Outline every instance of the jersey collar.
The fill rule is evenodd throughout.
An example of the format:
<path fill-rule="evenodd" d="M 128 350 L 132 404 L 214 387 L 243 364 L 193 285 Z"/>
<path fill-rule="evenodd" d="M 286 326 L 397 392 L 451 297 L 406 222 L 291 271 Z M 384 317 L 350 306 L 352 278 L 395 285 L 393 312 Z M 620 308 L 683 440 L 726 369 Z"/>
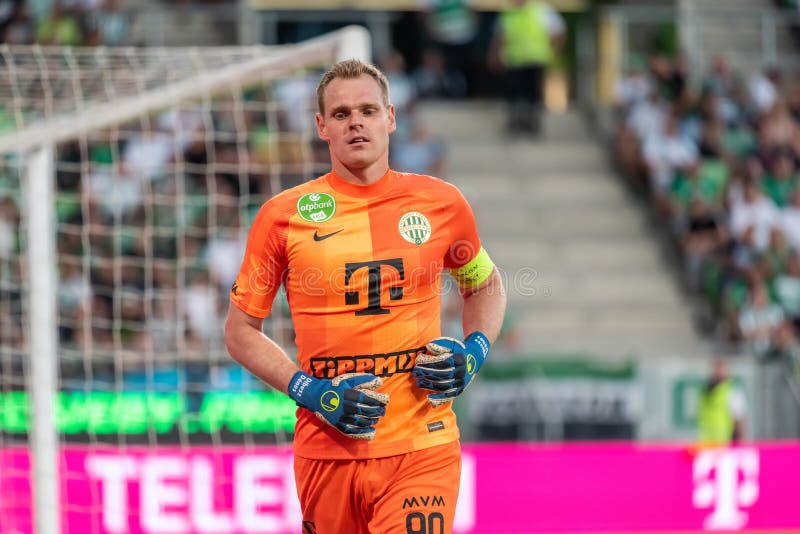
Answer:
<path fill-rule="evenodd" d="M 337 175 L 335 171 L 331 170 L 327 177 L 327 181 L 332 188 L 339 192 L 353 197 L 362 198 L 369 198 L 378 196 L 390 190 L 394 185 L 398 177 L 397 173 L 390 168 L 383 177 L 371 184 L 367 185 L 356 184 L 346 180 Z"/>

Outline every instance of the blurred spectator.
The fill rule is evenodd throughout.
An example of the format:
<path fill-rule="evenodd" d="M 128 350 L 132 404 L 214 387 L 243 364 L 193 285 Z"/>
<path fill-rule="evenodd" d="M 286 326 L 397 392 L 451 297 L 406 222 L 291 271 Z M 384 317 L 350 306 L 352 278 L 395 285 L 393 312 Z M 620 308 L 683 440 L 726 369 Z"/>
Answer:
<path fill-rule="evenodd" d="M 74 343 L 74 330 L 82 327 L 78 320 L 84 317 L 89 310 L 92 298 L 92 288 L 88 277 L 84 277 L 80 265 L 76 262 L 64 257 L 60 264 L 58 291 L 58 307 L 62 326 L 61 333 L 62 342 L 69 344 Z"/>
<path fill-rule="evenodd" d="M 423 51 L 420 64 L 413 72 L 412 77 L 416 90 L 417 95 L 421 98 L 460 98 L 466 96 L 467 88 L 465 79 L 462 73 L 448 67 L 443 56 L 438 50 L 430 48 Z"/>
<path fill-rule="evenodd" d="M 279 110 L 281 130 L 289 132 L 303 134 L 309 136 L 316 136 L 314 121 L 308 118 L 317 107 L 316 96 L 316 89 L 317 77 L 312 73 L 305 74 L 278 80 L 274 83 L 273 95 L 277 109 Z M 235 117 L 226 117 L 226 122 L 231 122 L 226 126 L 227 131 L 235 132 Z"/>
<path fill-rule="evenodd" d="M 178 313 L 177 284 L 176 273 L 173 265 L 166 263 L 162 263 L 154 267 L 153 277 L 155 290 L 150 303 L 150 310 L 145 319 L 144 327 L 148 334 L 151 350 L 156 350 L 173 353 L 177 350 L 180 338 L 185 334 L 180 330 L 181 321 Z M 189 324 L 193 327 L 200 323 L 193 323 L 193 319 L 189 317 Z M 186 300 L 191 301 L 194 297 L 187 297 Z"/>
<path fill-rule="evenodd" d="M 668 115 L 662 131 L 649 135 L 646 140 L 643 149 L 644 159 L 649 171 L 651 190 L 658 207 L 664 211 L 666 207 L 666 198 L 676 170 L 685 172 L 697 164 L 698 154 L 696 145 L 688 138 L 679 131 L 679 118 L 675 113 Z"/>
<path fill-rule="evenodd" d="M 643 59 L 638 55 L 631 55 L 628 59 L 627 71 L 623 77 L 621 77 L 615 89 L 615 104 L 619 110 L 630 108 L 646 100 L 651 93 L 652 89 L 649 77 L 647 75 Z"/>
<path fill-rule="evenodd" d="M 709 170 L 709 163 L 691 165 L 674 173 L 669 191 L 672 215 L 678 225 L 683 225 L 686 220 L 689 204 L 694 200 L 699 200 L 706 205 L 709 209 L 716 210 L 720 208 L 724 190 L 724 184 L 714 173 Z"/>
<path fill-rule="evenodd" d="M 82 44 L 84 35 L 78 15 L 59 3 L 59 2 L 54 3 L 48 16 L 42 19 L 37 23 L 35 33 L 35 39 L 38 44 L 64 46 L 76 46 Z"/>
<path fill-rule="evenodd" d="M 780 217 L 779 224 L 786 238 L 789 245 L 796 251 L 800 251 L 800 188 L 797 188 L 792 192 L 790 204 L 781 212 Z"/>
<path fill-rule="evenodd" d="M 667 109 L 654 90 L 650 89 L 646 99 L 633 102 L 632 107 L 626 118 L 627 125 L 633 132 L 641 145 L 645 142 L 649 136 L 662 132 L 667 121 L 668 115 Z"/>
<path fill-rule="evenodd" d="M 755 170 L 753 166 L 754 164 L 753 160 L 757 160 L 761 167 L 760 171 L 763 175 L 764 171 L 773 167 L 775 160 L 786 149 L 777 140 L 774 136 L 774 131 L 768 127 L 767 121 L 762 120 L 757 124 L 756 135 L 756 146 L 754 151 L 748 158 L 748 166 L 750 170 Z"/>
<path fill-rule="evenodd" d="M 747 401 L 741 389 L 730 376 L 727 362 L 720 357 L 716 357 L 712 364 L 712 373 L 701 393 L 698 414 L 698 428 L 700 444 L 706 446 L 726 446 L 740 442 L 744 435 L 744 419 L 747 409 Z"/>
<path fill-rule="evenodd" d="M 430 42 L 426 46 L 426 51 L 436 55 L 442 62 L 441 69 L 454 79 L 460 79 L 464 84 L 463 90 L 466 90 L 466 74 L 472 70 L 472 65 L 475 55 L 474 45 L 479 29 L 479 23 L 478 14 L 471 8 L 472 0 L 422 0 L 424 7 L 423 14 L 425 25 Z M 423 53 L 423 64 L 426 59 Z"/>
<path fill-rule="evenodd" d="M 406 72 L 406 65 L 404 57 L 397 50 L 392 50 L 383 57 L 380 62 L 381 67 L 389 82 L 391 87 L 391 102 L 399 113 L 398 116 L 404 115 L 412 108 L 417 96 L 416 92 L 416 88 L 412 80 Z"/>
<path fill-rule="evenodd" d="M 223 233 L 218 230 L 218 235 L 209 238 L 204 254 L 210 275 L 210 281 L 215 284 L 220 292 L 229 290 L 231 284 L 239 270 L 246 244 L 243 236 L 239 235 L 238 228 L 234 226 L 226 226 Z"/>
<path fill-rule="evenodd" d="M 477 15 L 471 7 L 472 0 L 423 0 L 424 8 L 425 26 L 431 40 L 441 46 L 451 46 L 455 47 L 467 45 L 475 39 L 478 31 L 478 24 Z"/>
<path fill-rule="evenodd" d="M 489 55 L 490 66 L 495 72 L 504 71 L 506 76 L 505 94 L 508 105 L 507 130 L 512 133 L 529 133 L 538 136 L 542 131 L 542 118 L 544 99 L 544 83 L 547 70 L 553 63 L 565 39 L 565 25 L 561 15 L 545 2 L 537 0 L 507 0 L 506 7 L 501 11 Z"/>
<path fill-rule="evenodd" d="M 177 147 L 174 146 L 174 135 L 160 129 L 154 129 L 147 125 L 141 132 L 131 135 L 123 151 L 122 164 L 122 172 L 126 175 L 142 184 L 155 180 L 165 172 L 165 166 L 173 159 L 173 154 Z"/>
<path fill-rule="evenodd" d="M 187 343 L 193 345 L 197 348 L 201 348 L 203 343 L 221 336 L 219 325 L 219 316 L 217 311 L 216 300 L 217 293 L 212 286 L 209 275 L 205 270 L 197 269 L 187 274 L 188 284 L 183 293 L 182 305 L 187 319 Z"/>
<path fill-rule="evenodd" d="M 738 324 L 739 332 L 742 338 L 756 355 L 764 355 L 773 347 L 779 331 L 784 324 L 784 312 L 780 306 L 770 301 L 768 291 L 761 280 L 754 282 L 748 300 L 739 313 Z"/>
<path fill-rule="evenodd" d="M 718 290 L 712 290 L 711 294 L 718 298 L 718 306 L 724 320 L 720 327 L 728 330 L 730 339 L 739 339 L 739 313 L 748 298 L 748 289 L 754 280 L 759 280 L 758 261 L 759 255 L 753 243 L 753 231 L 751 227 L 740 239 L 731 239 L 726 246 L 719 268 L 718 279 Z"/>
<path fill-rule="evenodd" d="M 28 16 L 23 15 L 10 22 L 6 28 L 3 35 L 0 35 L 0 41 L 11 45 L 29 44 L 34 42 L 34 25 Z"/>
<path fill-rule="evenodd" d="M 22 17 L 24 9 L 24 0 L 0 0 L 0 42 L 4 42 L 7 29 Z"/>
<path fill-rule="evenodd" d="M 739 83 L 730 67 L 728 60 L 724 55 L 716 55 L 712 58 L 711 65 L 711 73 L 705 80 L 703 89 L 709 91 L 722 99 L 730 98 L 736 92 L 736 87 Z"/>
<path fill-rule="evenodd" d="M 721 160 L 727 158 L 726 150 L 723 143 L 723 125 L 722 121 L 716 118 L 711 118 L 701 123 L 701 128 L 700 137 L 698 143 L 698 151 L 701 159 Z"/>
<path fill-rule="evenodd" d="M 701 277 L 704 268 L 715 252 L 721 248 L 726 238 L 724 231 L 713 212 L 709 209 L 708 204 L 698 197 L 690 199 L 686 227 L 681 238 L 681 242 L 688 284 L 691 289 L 696 290 L 701 287 Z"/>
<path fill-rule="evenodd" d="M 679 101 L 683 95 L 686 87 L 687 76 L 685 71 L 686 65 L 681 62 L 674 62 L 664 55 L 660 54 L 655 54 L 650 57 L 648 66 L 650 75 L 653 81 L 655 89 L 659 97 L 669 101 Z"/>
<path fill-rule="evenodd" d="M 780 329 L 777 335 L 773 349 L 768 356 L 783 360 L 786 364 L 788 373 L 787 379 L 792 380 L 797 384 L 800 384 L 800 340 L 794 327 L 789 323 L 785 323 Z"/>
<path fill-rule="evenodd" d="M 618 114 L 620 119 L 615 133 L 614 148 L 618 161 L 624 174 L 635 182 L 636 187 L 644 185 L 640 182 L 649 180 L 642 150 L 648 136 L 662 130 L 666 117 L 665 109 L 652 87 L 648 87 L 646 95 L 643 99 L 631 100 L 630 107 L 619 110 Z"/>
<path fill-rule="evenodd" d="M 761 193 L 756 183 L 752 180 L 747 180 L 744 185 L 743 199 L 734 203 L 731 207 L 730 228 L 734 237 L 741 238 L 748 229 L 752 227 L 754 244 L 757 250 L 764 251 L 768 245 L 772 226 L 777 223 L 779 213 L 775 205 L 771 200 Z"/>
<path fill-rule="evenodd" d="M 757 263 L 761 254 L 755 242 L 755 227 L 749 226 L 739 238 L 732 241 L 731 252 L 731 256 L 733 265 L 739 278 L 749 280 L 758 275 Z"/>
<path fill-rule="evenodd" d="M 780 229 L 775 225 L 770 232 L 769 246 L 761 255 L 759 263 L 759 269 L 762 275 L 769 284 L 777 275 L 785 270 L 792 254 L 792 250 L 788 245 L 784 236 Z"/>
<path fill-rule="evenodd" d="M 764 132 L 777 147 L 776 150 L 780 153 L 784 148 L 789 146 L 797 133 L 798 129 L 794 119 L 790 111 L 782 97 L 776 99 L 773 105 L 767 109 L 761 119 L 761 128 L 767 131 Z"/>
<path fill-rule="evenodd" d="M 758 112 L 763 113 L 771 109 L 775 104 L 778 98 L 780 79 L 780 73 L 776 67 L 770 66 L 754 74 L 749 81 L 749 91 L 751 100 Z"/>
<path fill-rule="evenodd" d="M 784 150 L 776 157 L 770 170 L 765 174 L 762 188 L 764 192 L 772 201 L 778 207 L 783 207 L 789 204 L 791 195 L 797 188 L 798 182 L 796 173 L 795 160 L 793 156 L 788 150 Z"/>
<path fill-rule="evenodd" d="M 419 119 L 411 119 L 410 131 L 405 134 L 403 138 L 393 144 L 391 156 L 393 167 L 406 172 L 439 176 L 443 175 L 445 150 L 442 141 L 438 138 L 434 137 Z"/>
<path fill-rule="evenodd" d="M 98 215 L 110 220 L 116 217 L 129 217 L 138 209 L 142 202 L 144 189 L 142 182 L 134 176 L 125 172 L 123 168 L 117 168 L 110 166 L 97 166 L 88 179 L 88 190 L 90 202 L 101 210 Z"/>
<path fill-rule="evenodd" d="M 777 302 L 781 305 L 786 315 L 791 321 L 795 328 L 800 328 L 800 252 L 795 251 L 788 260 L 785 272 L 781 272 L 775 277 L 774 284 L 775 294 Z"/>

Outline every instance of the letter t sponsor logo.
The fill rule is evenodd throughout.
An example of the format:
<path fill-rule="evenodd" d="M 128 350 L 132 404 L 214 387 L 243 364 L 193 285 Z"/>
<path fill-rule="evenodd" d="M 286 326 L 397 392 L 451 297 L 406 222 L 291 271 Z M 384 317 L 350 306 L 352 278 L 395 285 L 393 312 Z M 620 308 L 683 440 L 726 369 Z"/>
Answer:
<path fill-rule="evenodd" d="M 741 449 L 711 449 L 700 452 L 694 461 L 693 468 L 694 489 L 693 494 L 693 506 L 701 509 L 710 508 L 711 512 L 704 521 L 703 528 L 709 530 L 738 530 L 746 526 L 749 516 L 743 509 L 754 505 L 759 498 L 759 454 L 757 449 L 743 448 Z"/>

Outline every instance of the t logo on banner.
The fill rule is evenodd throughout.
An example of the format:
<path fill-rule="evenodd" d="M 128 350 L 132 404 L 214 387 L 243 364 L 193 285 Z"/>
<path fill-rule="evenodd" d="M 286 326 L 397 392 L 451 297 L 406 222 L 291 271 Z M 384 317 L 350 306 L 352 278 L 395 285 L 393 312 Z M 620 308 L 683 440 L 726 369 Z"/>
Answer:
<path fill-rule="evenodd" d="M 741 448 L 731 449 L 711 449 L 700 452 L 694 461 L 693 468 L 694 489 L 693 494 L 693 504 L 695 508 L 713 508 L 704 521 L 703 528 L 709 530 L 738 530 L 747 525 L 748 514 L 740 508 L 752 507 L 759 498 L 759 453 L 757 449 Z"/>

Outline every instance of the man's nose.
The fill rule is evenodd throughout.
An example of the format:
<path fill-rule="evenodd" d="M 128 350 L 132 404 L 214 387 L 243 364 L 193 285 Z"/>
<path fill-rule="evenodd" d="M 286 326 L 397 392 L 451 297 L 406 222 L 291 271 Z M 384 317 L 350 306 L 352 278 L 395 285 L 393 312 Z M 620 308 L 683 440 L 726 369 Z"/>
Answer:
<path fill-rule="evenodd" d="M 353 112 L 350 114 L 349 121 L 349 126 L 352 127 L 359 126 L 363 125 L 363 116 L 361 113 L 357 112 Z"/>

